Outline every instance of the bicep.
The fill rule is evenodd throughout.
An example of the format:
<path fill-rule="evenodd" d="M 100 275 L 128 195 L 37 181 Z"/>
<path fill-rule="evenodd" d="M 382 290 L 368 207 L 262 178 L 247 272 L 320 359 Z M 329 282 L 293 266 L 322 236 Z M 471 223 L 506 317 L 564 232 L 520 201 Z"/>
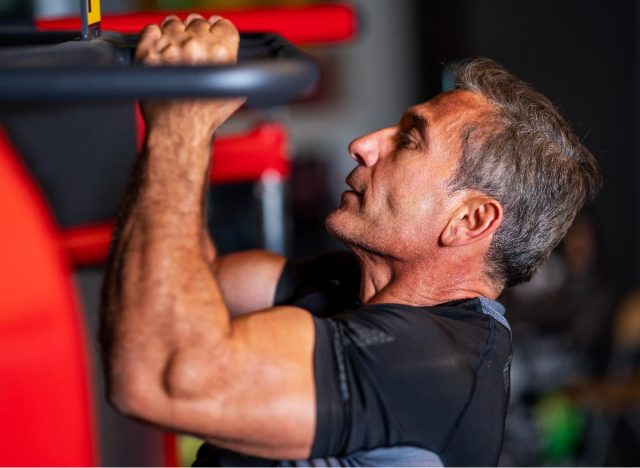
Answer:
<path fill-rule="evenodd" d="M 219 257 L 214 261 L 212 269 L 220 288 L 221 292 L 232 318 L 252 312 L 269 308 L 273 305 L 276 288 L 287 258 L 274 253 L 262 250 L 251 250 L 226 255 Z"/>

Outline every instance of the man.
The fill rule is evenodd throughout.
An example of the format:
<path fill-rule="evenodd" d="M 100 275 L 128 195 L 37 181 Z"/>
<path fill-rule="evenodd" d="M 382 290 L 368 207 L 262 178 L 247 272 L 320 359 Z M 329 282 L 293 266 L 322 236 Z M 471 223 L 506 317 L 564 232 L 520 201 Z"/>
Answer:
<path fill-rule="evenodd" d="M 210 160 L 210 141 L 215 131 L 242 103 L 242 99 L 150 102 L 142 106 L 148 130 L 145 150 L 138 161 L 120 218 L 105 285 L 102 336 L 110 400 L 121 412 L 171 429 L 196 434 L 209 442 L 200 450 L 198 464 L 251 464 L 256 463 L 350 465 L 490 465 L 498 461 L 509 391 L 510 333 L 502 306 L 494 300 L 504 288 L 528 280 L 561 239 L 581 205 L 600 188 L 598 165 L 547 99 L 491 61 L 482 58 L 459 69 L 457 89 L 407 110 L 398 124 L 361 137 L 350 144 L 349 151 L 358 166 L 346 179 L 350 188 L 327 219 L 327 229 L 348 246 L 354 256 L 335 254 L 295 264 L 268 252 L 251 251 L 218 258 L 205 228 L 203 203 Z M 135 56 L 143 63 L 233 63 L 237 57 L 238 35 L 232 24 L 222 18 L 191 15 L 184 23 L 173 16 L 144 30 Z"/>

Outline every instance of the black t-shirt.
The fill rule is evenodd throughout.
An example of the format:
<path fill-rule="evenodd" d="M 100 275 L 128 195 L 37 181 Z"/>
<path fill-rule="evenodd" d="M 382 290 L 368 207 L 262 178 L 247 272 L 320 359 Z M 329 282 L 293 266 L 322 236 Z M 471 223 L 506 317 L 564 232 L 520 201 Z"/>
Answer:
<path fill-rule="evenodd" d="M 308 464 L 333 466 L 386 465 L 496 465 L 499 456 L 509 395 L 509 371 L 511 351 L 510 331 L 498 303 L 482 298 L 471 298 L 428 307 L 414 307 L 397 304 L 362 305 L 358 303 L 359 269 L 353 257 L 347 253 L 335 253 L 296 263 L 289 262 L 285 268 L 276 293 L 275 304 L 294 304 L 305 308 L 313 314 L 316 333 L 314 364 L 317 405 L 317 425 L 311 460 L 294 462 L 265 460 L 243 457 L 205 445 L 200 451 L 196 464 L 246 465 L 301 465 Z"/>

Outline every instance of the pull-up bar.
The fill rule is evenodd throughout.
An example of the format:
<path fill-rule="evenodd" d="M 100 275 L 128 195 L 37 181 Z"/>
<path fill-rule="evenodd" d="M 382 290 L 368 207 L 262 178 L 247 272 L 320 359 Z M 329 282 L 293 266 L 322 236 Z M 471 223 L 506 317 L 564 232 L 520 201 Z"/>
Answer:
<path fill-rule="evenodd" d="M 133 63 L 133 53 L 137 36 L 112 33 L 100 34 L 100 15 L 92 24 L 87 16 L 83 23 L 83 32 L 66 32 L 0 31 L 0 103 L 88 100 L 248 96 L 250 105 L 258 106 L 282 104 L 305 97 L 317 87 L 320 75 L 317 63 L 283 38 L 274 34 L 245 33 L 241 35 L 238 63 L 234 65 L 214 66 L 158 66 L 151 67 Z M 99 7 L 98 0 L 82 0 L 85 10 L 92 4 L 92 10 Z"/>

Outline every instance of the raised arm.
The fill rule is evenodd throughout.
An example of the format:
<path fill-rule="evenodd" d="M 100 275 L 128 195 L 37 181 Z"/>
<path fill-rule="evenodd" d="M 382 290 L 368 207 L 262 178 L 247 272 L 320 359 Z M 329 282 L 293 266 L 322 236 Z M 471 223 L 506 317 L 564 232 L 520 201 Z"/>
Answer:
<path fill-rule="evenodd" d="M 215 130 L 242 104 L 242 100 L 221 100 L 148 102 L 142 107 L 148 130 L 145 152 L 139 157 L 120 218 L 104 287 L 101 334 L 109 398 L 120 411 L 155 424 L 197 435 L 221 447 L 268 458 L 306 458 L 310 453 L 315 427 L 315 394 L 312 359 L 314 343 L 314 330 L 311 316 L 301 308 L 279 307 L 231 319 L 226 301 L 234 292 L 225 293 L 225 275 L 244 275 L 241 261 L 232 268 L 216 259 L 203 231 L 205 182 L 210 162 L 210 141 Z M 236 60 L 239 37 L 230 22 L 214 16 L 208 21 L 192 15 L 184 23 L 171 16 L 162 25 L 145 28 L 135 56 L 147 64 L 230 63 Z M 271 264 L 283 261 L 272 257 Z"/>

